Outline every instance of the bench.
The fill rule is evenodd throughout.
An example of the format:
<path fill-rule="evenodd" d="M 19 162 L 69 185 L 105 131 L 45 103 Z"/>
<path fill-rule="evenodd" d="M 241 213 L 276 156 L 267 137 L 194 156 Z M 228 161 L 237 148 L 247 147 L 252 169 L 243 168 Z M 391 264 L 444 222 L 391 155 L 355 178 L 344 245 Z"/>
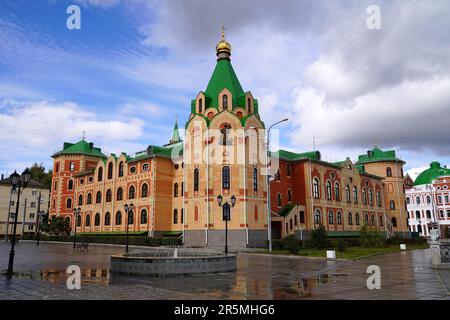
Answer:
<path fill-rule="evenodd" d="M 77 251 L 88 251 L 89 245 L 89 243 L 78 243 L 77 246 Z"/>

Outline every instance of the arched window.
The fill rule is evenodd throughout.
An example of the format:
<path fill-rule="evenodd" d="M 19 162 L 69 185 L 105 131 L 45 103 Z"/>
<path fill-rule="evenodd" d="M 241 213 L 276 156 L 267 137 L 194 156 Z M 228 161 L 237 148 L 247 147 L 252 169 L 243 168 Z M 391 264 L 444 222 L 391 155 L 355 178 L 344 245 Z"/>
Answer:
<path fill-rule="evenodd" d="M 379 219 L 380 227 L 384 226 L 383 225 L 383 216 L 381 215 L 380 214 Z"/>
<path fill-rule="evenodd" d="M 353 225 L 353 219 L 352 214 L 353 213 L 349 212 L 348 217 L 348 223 L 349 225 Z"/>
<path fill-rule="evenodd" d="M 98 180 L 99 182 L 102 181 L 103 175 L 103 169 L 101 166 L 98 171 Z"/>
<path fill-rule="evenodd" d="M 314 217 L 314 220 L 315 224 L 320 224 L 321 222 L 321 213 L 319 209 L 316 209 Z"/>
<path fill-rule="evenodd" d="M 354 204 L 357 204 L 358 202 L 358 191 L 356 186 L 354 186 L 353 191 L 353 198 Z"/>
<path fill-rule="evenodd" d="M 59 162 L 56 163 L 56 167 L 55 171 L 58 172 L 59 172 Z"/>
<path fill-rule="evenodd" d="M 77 227 L 81 227 L 82 222 L 82 218 L 81 215 L 78 215 L 77 218 Z"/>
<path fill-rule="evenodd" d="M 112 200 L 112 192 L 109 188 L 106 193 L 106 202 L 111 202 Z"/>
<path fill-rule="evenodd" d="M 107 226 L 109 226 L 111 221 L 109 220 L 111 220 L 110 213 L 108 212 L 106 212 L 105 217 L 104 225 Z"/>
<path fill-rule="evenodd" d="M 148 197 L 148 184 L 146 183 L 144 183 L 141 188 L 141 197 L 143 198 Z"/>
<path fill-rule="evenodd" d="M 369 219 L 368 214 L 364 214 L 364 223 L 367 227 L 369 224 Z"/>
<path fill-rule="evenodd" d="M 338 183 L 336 181 L 335 186 L 335 199 L 336 201 L 340 201 L 340 187 Z"/>
<path fill-rule="evenodd" d="M 372 189 L 369 189 L 368 193 L 369 197 L 369 205 L 372 206 L 373 206 L 373 194 Z"/>
<path fill-rule="evenodd" d="M 195 206 L 194 216 L 194 220 L 197 221 L 199 220 L 199 215 L 198 206 Z"/>
<path fill-rule="evenodd" d="M 228 108 L 228 97 L 225 93 L 222 97 L 222 102 L 223 108 L 224 110 Z"/>
<path fill-rule="evenodd" d="M 101 191 L 98 191 L 96 195 L 96 203 L 101 203 L 101 199 L 102 195 L 101 196 Z"/>
<path fill-rule="evenodd" d="M 112 179 L 113 175 L 113 165 L 111 161 L 108 165 L 108 179 Z"/>
<path fill-rule="evenodd" d="M 279 192 L 277 195 L 277 206 L 280 207 L 281 207 L 282 203 L 281 195 Z"/>
<path fill-rule="evenodd" d="M 356 213 L 355 216 L 355 223 L 356 225 L 360 225 L 360 218 L 359 213 Z"/>
<path fill-rule="evenodd" d="M 332 182 L 328 181 L 326 183 L 326 195 L 328 200 L 331 200 L 332 198 L 332 192 L 331 183 Z"/>
<path fill-rule="evenodd" d="M 135 197 L 135 188 L 132 184 L 129 189 L 128 198 L 130 199 L 134 199 Z"/>
<path fill-rule="evenodd" d="M 386 175 L 387 177 L 391 177 L 392 175 L 392 171 L 390 167 L 387 167 L 386 170 Z"/>
<path fill-rule="evenodd" d="M 182 208 L 181 210 L 180 221 L 183 225 L 184 222 L 184 209 Z"/>
<path fill-rule="evenodd" d="M 174 197 L 178 197 L 178 183 L 175 183 L 174 186 L 174 195 L 173 193 Z"/>
<path fill-rule="evenodd" d="M 147 224 L 147 211 L 148 210 L 144 209 L 141 211 L 140 224 Z"/>
<path fill-rule="evenodd" d="M 78 205 L 81 206 L 83 205 L 83 196 L 81 193 L 78 198 Z"/>
<path fill-rule="evenodd" d="M 53 209 L 55 209 L 56 205 L 56 201 L 57 200 L 53 199 L 52 206 Z"/>
<path fill-rule="evenodd" d="M 395 210 L 395 201 L 394 200 L 390 200 L 390 210 Z"/>
<path fill-rule="evenodd" d="M 117 201 L 119 201 L 123 200 L 123 190 L 120 186 L 117 191 Z"/>
<path fill-rule="evenodd" d="M 280 181 L 281 180 L 280 169 L 278 169 L 275 175 L 275 179 L 278 181 Z"/>
<path fill-rule="evenodd" d="M 319 188 L 319 180 L 316 178 L 314 178 L 313 181 L 313 196 L 314 198 L 318 198 L 320 197 Z"/>
<path fill-rule="evenodd" d="M 94 226 L 100 226 L 100 214 L 98 213 L 96 213 L 94 220 Z"/>
<path fill-rule="evenodd" d="M 372 213 L 371 218 L 371 225 L 374 226 L 375 226 L 375 217 Z"/>
<path fill-rule="evenodd" d="M 122 223 L 122 215 L 120 211 L 119 210 L 116 214 L 115 221 L 115 225 L 121 225 Z"/>
<path fill-rule="evenodd" d="M 253 189 L 254 191 L 258 191 L 258 172 L 257 168 L 253 168 Z"/>
<path fill-rule="evenodd" d="M 427 198 L 427 204 L 431 204 L 431 197 L 429 196 L 425 197 Z M 409 203 L 408 202 L 408 204 L 409 204 Z"/>
<path fill-rule="evenodd" d="M 349 204 L 351 202 L 351 198 L 350 187 L 349 185 L 346 185 L 345 191 L 346 195 L 346 200 Z"/>
<path fill-rule="evenodd" d="M 415 213 L 415 217 L 416 219 L 420 219 L 420 211 L 416 211 Z"/>
<path fill-rule="evenodd" d="M 199 188 L 199 171 L 197 167 L 194 171 L 194 192 L 198 192 Z"/>
<path fill-rule="evenodd" d="M 337 212 L 336 221 L 337 219 L 337 224 L 340 225 L 342 224 L 342 216 L 341 212 Z"/>
<path fill-rule="evenodd" d="M 392 220 L 392 225 L 393 227 L 397 227 L 397 221 L 395 217 L 393 217 Z"/>
<path fill-rule="evenodd" d="M 426 217 L 427 219 L 431 219 L 431 214 L 430 210 L 426 210 Z"/>
<path fill-rule="evenodd" d="M 256 206 L 254 206 L 254 219 L 256 223 L 258 220 L 258 207 Z"/>
<path fill-rule="evenodd" d="M 220 141 L 219 141 L 221 145 L 227 146 L 231 146 L 233 144 L 232 141 L 229 136 L 230 134 L 231 129 L 231 125 L 227 123 L 225 123 L 220 126 L 221 137 Z"/>
<path fill-rule="evenodd" d="M 124 175 L 124 163 L 122 160 L 119 164 L 118 176 L 121 177 Z"/>
<path fill-rule="evenodd" d="M 128 223 L 129 225 L 133 225 L 134 223 L 134 212 L 130 210 L 129 210 L 127 215 L 128 217 Z"/>
<path fill-rule="evenodd" d="M 228 166 L 224 166 L 222 169 L 222 188 L 225 189 L 230 189 L 230 169 Z"/>
<path fill-rule="evenodd" d="M 88 205 L 92 204 L 92 194 L 90 193 L 87 194 L 87 199 L 86 204 Z"/>
<path fill-rule="evenodd" d="M 379 190 L 377 192 L 377 203 L 378 207 L 381 207 L 381 194 Z"/>
<path fill-rule="evenodd" d="M 203 101 L 201 97 L 199 100 L 199 113 L 202 113 L 203 111 Z"/>
<path fill-rule="evenodd" d="M 286 167 L 286 173 L 289 178 L 291 175 L 291 173 L 292 169 L 290 164 L 287 164 Z"/>
<path fill-rule="evenodd" d="M 88 227 L 90 226 L 90 216 L 88 213 L 85 218 L 85 226 Z"/>
<path fill-rule="evenodd" d="M 73 190 L 73 180 L 72 179 L 68 181 L 68 190 Z"/>
<path fill-rule="evenodd" d="M 332 211 L 329 211 L 328 216 L 328 224 L 334 224 L 334 215 Z"/>
<path fill-rule="evenodd" d="M 176 209 L 174 209 L 173 218 L 173 223 L 176 224 L 178 223 L 178 210 Z"/>
<path fill-rule="evenodd" d="M 365 188 L 363 188 L 362 191 L 362 201 L 364 205 L 367 205 L 367 193 Z"/>
<path fill-rule="evenodd" d="M 72 200 L 71 198 L 67 198 L 66 203 L 66 208 L 70 209 L 71 207 L 72 209 Z"/>
<path fill-rule="evenodd" d="M 181 185 L 181 196 L 184 197 L 184 182 L 182 182 Z"/>
<path fill-rule="evenodd" d="M 72 162 L 70 162 L 69 170 L 72 171 L 76 170 L 75 169 L 75 164 L 72 160 Z"/>
<path fill-rule="evenodd" d="M 251 110 L 251 98 L 247 98 L 247 103 L 248 113 L 249 113 L 253 112 Z"/>
<path fill-rule="evenodd" d="M 419 196 L 417 196 L 416 199 L 416 204 L 418 204 L 418 206 L 421 202 L 421 200 Z"/>
<path fill-rule="evenodd" d="M 289 189 L 287 191 L 288 202 L 291 202 L 292 200 L 292 191 L 293 190 Z"/>

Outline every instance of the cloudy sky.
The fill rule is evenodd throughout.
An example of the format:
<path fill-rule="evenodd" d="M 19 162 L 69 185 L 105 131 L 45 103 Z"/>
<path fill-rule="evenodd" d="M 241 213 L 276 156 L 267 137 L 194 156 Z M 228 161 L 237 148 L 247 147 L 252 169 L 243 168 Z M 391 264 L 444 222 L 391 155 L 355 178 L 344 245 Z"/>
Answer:
<path fill-rule="evenodd" d="M 190 100 L 205 88 L 215 64 L 215 47 L 220 35 L 220 26 L 225 24 L 227 40 L 233 45 L 232 62 L 244 90 L 250 90 L 259 101 L 261 114 L 266 123 L 288 116 L 290 120 L 281 133 L 280 147 L 299 152 L 313 149 L 313 136 L 326 161 L 340 161 L 348 156 L 353 160 L 375 144 L 382 148 L 394 148 L 407 163 L 407 170 L 414 174 L 434 160 L 450 165 L 450 7 L 447 0 L 374 1 L 348 0 L 335 1 L 213 0 L 178 0 L 164 1 L 142 0 L 3 0 L 0 5 L 0 173 L 8 174 L 14 169 L 20 170 L 34 162 L 42 162 L 49 168 L 52 162 L 50 155 L 61 148 L 64 141 L 77 142 L 86 133 L 86 139 L 94 142 L 106 152 L 136 152 L 151 144 L 163 144 L 169 140 L 176 115 L 183 126 L 190 112 Z M 67 30 L 67 6 L 77 4 L 81 9 L 81 30 Z M 367 8 L 377 4 L 381 13 L 381 30 L 367 29 Z"/>

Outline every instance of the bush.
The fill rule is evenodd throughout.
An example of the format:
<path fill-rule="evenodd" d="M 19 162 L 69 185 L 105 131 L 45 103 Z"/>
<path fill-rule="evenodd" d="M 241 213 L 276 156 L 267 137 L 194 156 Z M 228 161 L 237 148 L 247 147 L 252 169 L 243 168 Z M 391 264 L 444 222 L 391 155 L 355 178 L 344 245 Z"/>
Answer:
<path fill-rule="evenodd" d="M 311 246 L 314 248 L 318 249 L 322 249 L 326 248 L 330 245 L 330 241 L 328 241 L 328 236 L 326 231 L 323 225 L 320 225 L 318 229 L 314 229 L 311 234 Z"/>
<path fill-rule="evenodd" d="M 346 247 L 346 244 L 344 240 L 342 239 L 338 239 L 337 242 L 336 247 L 335 247 L 337 251 L 341 252 L 345 251 Z"/>
<path fill-rule="evenodd" d="M 294 237 L 296 236 L 291 235 L 286 237 L 283 240 L 284 245 L 284 249 L 288 250 L 290 254 L 297 254 L 301 247 L 301 242 Z"/>
<path fill-rule="evenodd" d="M 366 225 L 365 225 L 361 227 L 360 231 L 360 235 L 361 247 L 366 248 L 377 248 L 385 246 L 386 243 L 385 240 L 378 232 L 370 230 L 369 229 Z"/>
<path fill-rule="evenodd" d="M 388 238 L 386 241 L 387 244 L 403 244 L 401 243 L 408 244 L 423 244 L 427 243 L 427 239 L 422 237 L 418 238 L 410 239 L 412 238 L 403 238 L 399 236 L 393 236 L 395 237 Z"/>

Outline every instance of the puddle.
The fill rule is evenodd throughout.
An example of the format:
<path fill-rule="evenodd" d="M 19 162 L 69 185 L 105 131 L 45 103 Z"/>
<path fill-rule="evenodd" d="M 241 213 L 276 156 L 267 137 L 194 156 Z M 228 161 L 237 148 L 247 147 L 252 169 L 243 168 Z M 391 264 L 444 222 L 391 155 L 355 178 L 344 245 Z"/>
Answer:
<path fill-rule="evenodd" d="M 20 272 L 15 275 L 18 279 L 34 279 L 47 281 L 51 283 L 65 283 L 69 275 L 66 271 L 56 270 L 46 270 L 44 271 Z M 109 270 L 103 269 L 86 269 L 81 271 L 81 278 L 82 284 L 91 284 L 108 285 L 110 277 Z"/>

